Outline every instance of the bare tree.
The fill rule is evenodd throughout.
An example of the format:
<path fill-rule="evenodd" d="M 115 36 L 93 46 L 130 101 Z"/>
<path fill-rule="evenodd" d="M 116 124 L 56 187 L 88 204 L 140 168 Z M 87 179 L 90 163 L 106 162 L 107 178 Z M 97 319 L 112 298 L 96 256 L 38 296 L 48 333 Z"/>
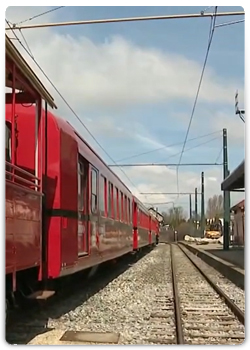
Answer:
<path fill-rule="evenodd" d="M 221 195 L 214 195 L 214 196 L 208 199 L 207 206 L 207 218 L 210 219 L 218 219 L 222 217 L 223 215 L 223 196 Z"/>
<path fill-rule="evenodd" d="M 174 229 L 182 223 L 186 221 L 186 216 L 182 207 L 175 207 L 169 209 L 168 212 L 163 212 L 162 214 L 164 218 L 164 223 L 169 225 L 170 227 Z"/>

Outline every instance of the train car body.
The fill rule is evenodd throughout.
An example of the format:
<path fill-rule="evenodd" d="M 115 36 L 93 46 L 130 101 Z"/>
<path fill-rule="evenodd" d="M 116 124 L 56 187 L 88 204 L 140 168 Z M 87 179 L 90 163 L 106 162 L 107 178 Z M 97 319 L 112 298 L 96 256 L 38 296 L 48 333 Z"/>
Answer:
<path fill-rule="evenodd" d="M 46 246 L 47 252 L 47 278 L 57 278 L 120 256 L 132 251 L 133 247 L 132 234 L 132 195 L 129 190 L 80 136 L 69 123 L 62 119 L 48 113 L 46 142 L 43 146 L 43 166 L 44 218 L 45 231 L 43 239 L 47 242 Z M 35 124 L 34 107 L 24 107 L 19 104 L 16 108 L 16 119 L 18 134 L 18 145 L 16 155 L 17 166 L 34 173 L 34 134 L 29 132 Z M 142 235 L 144 246 L 148 242 L 146 235 Z M 7 121 L 10 113 L 7 107 L 6 112 Z"/>
<path fill-rule="evenodd" d="M 41 108 L 42 100 L 49 104 L 52 108 L 56 107 L 53 99 L 36 75 L 31 69 L 10 40 L 6 34 L 5 39 L 6 52 L 5 69 L 5 87 L 9 89 L 5 94 L 6 107 L 8 110 L 8 119 L 5 124 L 5 209 L 6 229 L 5 240 L 6 301 L 22 285 L 25 278 L 29 279 L 32 274 L 36 276 L 42 264 L 42 201 L 41 164 L 41 117 Z M 18 140 L 18 136 L 16 118 L 16 103 L 33 103 L 36 107 L 34 129 L 30 129 L 28 133 L 33 133 L 36 152 L 33 152 L 33 159 L 36 159 L 36 164 L 33 172 L 29 172 L 18 166 L 16 159 L 16 152 Z"/>
<path fill-rule="evenodd" d="M 154 218 L 150 214 L 145 206 L 134 196 L 133 197 L 133 250 L 137 250 L 147 245 L 152 245 L 153 243 L 153 236 L 152 229 L 154 226 Z"/>
<path fill-rule="evenodd" d="M 157 223 L 146 207 L 138 200 L 118 177 L 67 121 L 48 112 L 47 107 L 56 108 L 54 100 L 11 42 L 6 35 L 6 87 L 11 88 L 12 92 L 6 94 L 6 114 L 5 119 L 6 141 L 5 147 L 6 165 L 6 295 L 7 305 L 9 300 L 14 300 L 16 294 L 28 295 L 32 298 L 46 299 L 54 294 L 55 290 L 46 290 L 50 282 L 57 279 L 120 257 L 154 243 L 154 238 L 157 234 Z M 45 110 L 42 110 L 42 101 L 45 101 Z"/>

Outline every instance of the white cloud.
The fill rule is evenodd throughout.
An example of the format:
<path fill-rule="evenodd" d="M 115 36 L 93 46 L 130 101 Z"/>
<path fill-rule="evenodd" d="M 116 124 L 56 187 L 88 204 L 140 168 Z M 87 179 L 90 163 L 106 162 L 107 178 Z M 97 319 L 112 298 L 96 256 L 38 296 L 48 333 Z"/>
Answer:
<path fill-rule="evenodd" d="M 179 196 L 177 203 L 176 200 L 178 195 L 153 194 L 155 195 L 143 195 L 140 193 L 170 193 L 177 192 L 176 170 L 171 168 L 163 167 L 133 167 L 129 168 L 126 168 L 126 173 L 136 186 L 136 190 L 130 183 L 129 186 L 138 198 L 144 202 L 151 203 L 176 202 L 177 204 L 182 205 L 187 209 L 189 204 L 189 199 L 188 195 Z M 206 203 L 209 197 L 221 193 L 222 169 L 217 167 L 213 168 L 205 169 L 204 174 L 205 199 Z M 193 171 L 179 171 L 179 192 L 194 192 L 196 186 L 201 193 L 201 174 Z M 244 198 L 244 194 L 240 193 L 231 193 L 231 201 L 232 205 Z M 124 182 L 128 183 L 127 179 L 120 170 L 114 167 L 115 171 Z M 198 210 L 200 210 L 200 194 L 198 197 Z M 194 195 L 192 195 L 193 201 L 193 207 L 194 205 Z"/>
<path fill-rule="evenodd" d="M 139 47 L 119 36 L 114 36 L 102 43 L 96 43 L 83 36 L 76 38 L 69 35 L 59 34 L 50 29 L 25 30 L 24 33 L 32 52 L 47 73 L 72 104 L 103 108 L 111 108 L 115 107 L 125 108 L 136 103 L 143 103 L 164 102 L 182 99 L 182 100 L 193 101 L 200 76 L 202 65 L 187 58 L 170 52 L 166 53 L 149 47 L 145 48 Z M 235 82 L 219 78 L 208 65 L 199 98 L 200 101 L 230 103 L 235 90 Z M 16 21 L 17 14 L 12 13 L 18 10 L 11 9 L 7 15 L 12 22 Z"/>
<path fill-rule="evenodd" d="M 183 56 L 172 53 L 166 53 L 149 47 L 145 48 L 139 47 L 119 36 L 114 36 L 101 43 L 96 43 L 83 36 L 75 38 L 69 35 L 63 35 L 49 28 L 23 31 L 32 52 L 39 63 L 69 103 L 88 124 L 95 135 L 101 133 L 110 140 L 126 139 L 129 145 L 131 139 L 135 139 L 145 145 L 155 148 L 163 146 L 150 134 L 150 125 L 140 125 L 137 120 L 128 115 L 124 121 L 124 114 L 129 106 L 142 103 L 145 107 L 149 104 L 157 103 L 186 102 L 193 103 L 196 90 L 201 71 L 201 64 L 190 60 Z M 144 202 L 146 197 L 140 197 L 139 192 L 176 192 L 176 169 L 148 167 L 146 168 L 125 168 L 126 174 L 137 184 L 138 192 L 131 188 Z M 233 106 L 232 98 L 238 83 L 228 79 L 222 79 L 207 65 L 198 103 L 204 102 L 219 103 Z M 225 113 L 215 112 L 209 120 L 205 112 L 199 125 L 211 124 L 207 128 L 216 130 L 228 127 L 229 136 L 242 142 L 243 123 L 235 117 L 232 121 Z M 180 190 L 184 192 L 194 191 L 194 187 L 200 186 L 200 174 L 194 171 L 181 171 L 179 176 Z M 36 7 L 21 7 L 19 8 L 8 8 L 6 16 L 11 22 L 17 22 L 47 9 Z M 206 198 L 220 192 L 221 171 L 212 169 L 205 172 L 206 188 Z M 54 91 L 24 50 L 20 49 L 45 84 L 55 97 L 59 108 L 57 114 L 73 119 L 72 114 Z M 178 129 L 178 122 L 182 123 L 190 117 L 190 110 L 186 113 L 177 111 L 173 120 Z M 162 202 L 175 200 L 176 196 L 162 196 L 149 196 L 147 201 Z M 33 22 L 41 22 L 53 20 L 54 13 L 37 19 Z M 129 183 L 123 174 L 116 169 L 124 182 Z M 117 112 L 116 118 L 110 116 L 109 111 Z M 99 116 L 95 118 L 95 110 Z M 232 195 L 237 196 L 241 199 L 241 195 Z M 132 150 L 132 154 L 137 152 Z"/>

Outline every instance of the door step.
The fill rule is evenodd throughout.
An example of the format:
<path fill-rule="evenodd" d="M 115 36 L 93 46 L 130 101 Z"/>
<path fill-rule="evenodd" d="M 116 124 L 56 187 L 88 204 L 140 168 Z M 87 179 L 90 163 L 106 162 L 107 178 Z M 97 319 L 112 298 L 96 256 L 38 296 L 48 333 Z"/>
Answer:
<path fill-rule="evenodd" d="M 33 300 L 46 300 L 53 296 L 55 293 L 55 291 L 47 290 L 43 290 L 41 291 L 37 291 L 29 295 L 27 298 Z"/>
<path fill-rule="evenodd" d="M 80 252 L 82 253 L 78 253 L 78 258 L 84 257 L 89 255 L 88 252 Z"/>

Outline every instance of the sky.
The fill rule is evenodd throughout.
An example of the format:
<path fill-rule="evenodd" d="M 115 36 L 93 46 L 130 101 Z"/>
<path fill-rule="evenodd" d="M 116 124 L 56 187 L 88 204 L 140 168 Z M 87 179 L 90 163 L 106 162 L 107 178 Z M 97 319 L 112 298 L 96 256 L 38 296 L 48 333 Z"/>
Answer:
<path fill-rule="evenodd" d="M 60 27 L 24 30 L 16 33 L 25 47 L 29 49 L 33 56 L 74 111 L 106 151 L 106 154 L 85 129 L 17 41 L 13 39 L 14 43 L 44 83 L 55 99 L 58 109 L 55 113 L 70 122 L 102 157 L 107 164 L 119 163 L 178 163 L 188 127 L 209 40 L 210 18 L 167 20 Z M 244 141 L 245 131 L 244 124 L 235 113 L 235 91 L 239 90 L 239 106 L 244 109 L 244 59 L 245 51 L 244 22 L 215 29 L 200 92 L 182 159 L 182 163 L 222 163 L 222 129 L 227 128 L 228 140 L 229 167 L 231 171 L 244 159 Z M 138 198 L 146 203 L 172 202 L 183 207 L 188 214 L 189 196 L 163 195 L 141 195 L 146 192 L 193 192 L 196 186 L 200 193 L 201 171 L 205 172 L 205 199 L 221 192 L 222 166 L 179 166 L 177 186 L 176 166 L 153 167 L 138 167 L 134 167 L 112 168 Z M 174 6 L 170 7 L 93 7 L 65 7 L 22 24 L 109 18 L 192 13 L 200 13 L 205 7 Z M 54 8 L 37 6 L 35 7 L 7 7 L 6 18 L 14 24 Z M 238 16 L 216 18 L 216 24 L 242 19 Z M 233 11 L 243 11 L 242 7 L 228 7 L 218 6 L 218 12 Z M 231 198 L 232 205 L 242 199 L 243 193 L 232 193 Z M 162 210 L 167 209 L 172 203 L 165 206 L 156 205 Z M 7 32 L 10 37 L 14 37 L 13 33 Z M 208 11 L 215 11 L 213 6 Z M 200 208 L 200 197 L 197 202 Z"/>

